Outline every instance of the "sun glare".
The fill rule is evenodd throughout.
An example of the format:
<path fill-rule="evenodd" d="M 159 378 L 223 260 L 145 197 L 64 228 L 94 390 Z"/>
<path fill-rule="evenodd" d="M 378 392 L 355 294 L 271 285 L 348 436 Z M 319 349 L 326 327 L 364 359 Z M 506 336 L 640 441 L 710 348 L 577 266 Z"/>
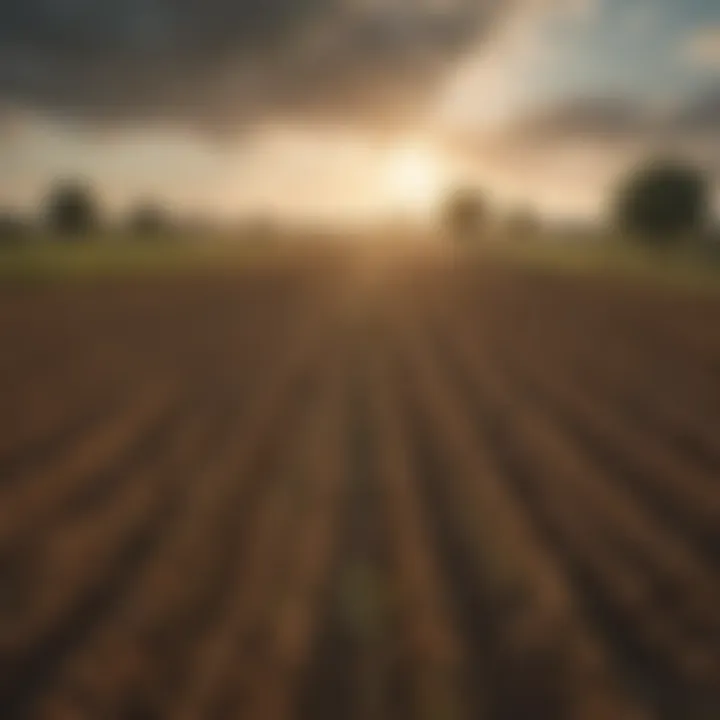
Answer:
<path fill-rule="evenodd" d="M 420 146 L 406 146 L 394 151 L 389 157 L 386 170 L 386 183 L 391 203 L 403 210 L 419 214 L 430 213 L 439 200 L 445 185 L 441 164 L 436 156 L 427 148 Z"/>

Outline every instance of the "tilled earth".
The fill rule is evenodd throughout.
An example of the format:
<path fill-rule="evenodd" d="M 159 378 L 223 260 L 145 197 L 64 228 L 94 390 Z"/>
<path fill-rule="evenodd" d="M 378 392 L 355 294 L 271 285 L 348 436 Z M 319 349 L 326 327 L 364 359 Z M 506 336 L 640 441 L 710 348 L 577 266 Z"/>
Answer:
<path fill-rule="evenodd" d="M 706 720 L 720 716 L 720 300 L 605 279 L 559 276 L 438 257 L 392 258 L 329 255 L 271 261 L 236 273 L 2 289 L 0 300 L 0 718 L 54 720 L 271 719 Z"/>

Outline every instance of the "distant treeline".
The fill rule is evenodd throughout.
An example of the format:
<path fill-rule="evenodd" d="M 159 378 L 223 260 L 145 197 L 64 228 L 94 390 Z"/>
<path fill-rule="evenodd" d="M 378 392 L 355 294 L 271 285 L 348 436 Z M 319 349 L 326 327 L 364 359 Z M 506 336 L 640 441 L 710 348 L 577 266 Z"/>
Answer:
<path fill-rule="evenodd" d="M 621 180 L 609 199 L 605 227 L 615 233 L 657 247 L 677 244 L 684 240 L 708 236 L 714 227 L 712 202 L 713 186 L 710 177 L 692 163 L 677 159 L 654 159 L 636 167 Z M 62 240 L 78 240 L 96 237 L 108 226 L 100 200 L 91 183 L 64 179 L 53 184 L 33 219 L 10 213 L 0 213 L 0 241 L 17 240 L 41 231 Z M 477 241 L 490 236 L 497 237 L 499 227 L 502 238 L 515 241 L 534 239 L 554 232 L 531 206 L 521 206 L 508 213 L 500 220 L 483 192 L 474 188 L 459 188 L 450 192 L 443 203 L 439 221 L 448 234 L 457 241 Z M 113 228 L 131 238 L 148 239 L 177 236 L 184 234 L 207 234 L 212 231 L 212 220 L 178 220 L 161 203 L 145 199 L 137 202 Z M 273 221 L 262 218 L 246 223 L 245 230 L 252 229 L 253 237 L 266 238 L 272 234 Z"/>
<path fill-rule="evenodd" d="M 605 222 L 605 228 L 628 238 L 656 246 L 670 245 L 691 239 L 706 237 L 716 230 L 712 204 L 713 184 L 709 176 L 693 164 L 681 159 L 651 159 L 633 169 L 620 181 L 609 199 Z M 481 191 L 467 188 L 456 189 L 447 199 L 443 211 L 443 225 L 451 236 L 458 240 L 474 240 L 490 234 L 490 229 L 500 228 L 502 237 L 516 240 L 537 237 L 543 228 L 541 216 L 530 207 L 521 207 L 511 212 L 500 222 Z"/>
<path fill-rule="evenodd" d="M 28 217 L 12 211 L 0 212 L 0 238 L 6 240 L 22 239 L 38 233 L 49 234 L 63 240 L 74 240 L 89 239 L 111 226 L 103 210 L 102 204 L 92 184 L 86 181 L 64 179 L 54 183 L 43 200 L 37 212 Z M 135 237 L 156 238 L 177 232 L 179 223 L 160 202 L 144 199 L 134 204 L 127 213 L 112 225 L 113 229 Z"/>

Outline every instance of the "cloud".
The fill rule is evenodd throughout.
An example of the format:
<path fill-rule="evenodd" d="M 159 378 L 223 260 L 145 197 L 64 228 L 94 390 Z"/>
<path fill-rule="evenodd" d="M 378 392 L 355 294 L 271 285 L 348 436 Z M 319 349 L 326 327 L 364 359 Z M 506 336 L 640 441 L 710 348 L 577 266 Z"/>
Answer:
<path fill-rule="evenodd" d="M 0 102 L 95 122 L 169 121 L 223 131 L 269 115 L 293 117 L 352 120 L 382 127 L 416 111 L 428 100 L 448 67 L 493 24 L 502 0 L 25 0 L 21 2 L 0 1 Z"/>
<path fill-rule="evenodd" d="M 458 127 L 476 127 L 503 123 L 517 112 L 525 102 L 528 94 L 527 79 L 531 69 L 546 62 L 557 50 L 556 44 L 550 37 L 552 28 L 572 37 L 586 32 L 598 17 L 604 0 L 525 0 L 505 5 L 505 12 L 497 20 L 492 32 L 471 52 L 458 63 L 448 78 L 438 103 L 437 121 L 442 124 Z"/>
<path fill-rule="evenodd" d="M 720 26 L 702 28 L 684 40 L 680 48 L 680 54 L 683 61 L 695 68 L 712 70 L 720 72 Z"/>
<path fill-rule="evenodd" d="M 716 83 L 688 98 L 672 97 L 659 105 L 652 97 L 642 99 L 629 96 L 590 96 L 570 98 L 546 108 L 529 112 L 501 129 L 501 134 L 519 144 L 548 145 L 578 141 L 608 141 L 643 140 L 659 143 L 711 136 L 720 142 L 720 83 Z"/>
<path fill-rule="evenodd" d="M 479 132 L 470 130 L 447 135 L 447 153 L 466 164 L 469 176 L 492 188 L 498 188 L 505 197 L 522 198 L 548 210 L 583 214 L 600 212 L 619 176 L 636 163 L 650 157 L 666 155 L 685 157 L 704 169 L 720 188 L 720 83 L 682 104 L 671 106 L 661 114 L 652 104 L 633 97 L 584 97 L 572 98 L 541 110 L 532 111 L 506 125 Z"/>
<path fill-rule="evenodd" d="M 647 134 L 657 128 L 658 122 L 646 108 L 637 103 L 623 98 L 605 97 L 590 97 L 588 98 L 575 98 L 546 109 L 529 114 L 515 122 L 509 128 L 510 134 L 519 142 L 526 142 L 536 144 L 546 144 L 578 140 L 619 139 L 632 135 Z"/>

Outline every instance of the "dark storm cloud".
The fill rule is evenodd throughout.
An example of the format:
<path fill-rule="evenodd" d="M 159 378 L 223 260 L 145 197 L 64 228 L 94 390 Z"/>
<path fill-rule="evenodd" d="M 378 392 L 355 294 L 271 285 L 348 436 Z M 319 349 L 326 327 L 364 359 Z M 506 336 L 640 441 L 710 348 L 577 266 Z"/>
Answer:
<path fill-rule="evenodd" d="M 678 128 L 698 132 L 715 132 L 720 139 L 720 82 L 716 87 L 703 94 L 691 102 L 678 113 L 674 119 L 674 125 Z"/>
<path fill-rule="evenodd" d="M 544 111 L 532 113 L 516 122 L 507 130 L 514 140 L 535 144 L 548 144 L 578 140 L 614 141 L 704 137 L 710 135 L 720 140 L 720 86 L 711 87 L 691 98 L 669 104 L 665 107 L 635 98 L 582 98 L 560 103 Z"/>
<path fill-rule="evenodd" d="M 517 121 L 510 129 L 511 134 L 530 143 L 549 143 L 591 138 L 596 139 L 619 139 L 639 132 L 646 133 L 657 125 L 658 118 L 634 102 L 613 98 L 582 98 L 569 101 L 544 110 L 533 113 Z"/>
<path fill-rule="evenodd" d="M 214 129 L 233 128 L 245 121 L 271 116 L 336 117 L 380 126 L 419 108 L 447 66 L 491 23 L 492 9 L 500 0 L 0 0 L 0 102 L 94 121 L 169 120 Z"/>
<path fill-rule="evenodd" d="M 630 97 L 591 97 L 570 99 L 543 110 L 533 112 L 507 125 L 488 132 L 466 132 L 449 138 L 449 150 L 461 159 L 476 158 L 491 175 L 504 177 L 515 186 L 533 186 L 538 194 L 549 188 L 562 188 L 569 198 L 586 191 L 587 197 L 602 197 L 624 172 L 636 164 L 655 157 L 676 156 L 688 159 L 704 170 L 720 189 L 720 86 L 707 88 L 693 97 L 666 103 L 653 103 Z"/>

